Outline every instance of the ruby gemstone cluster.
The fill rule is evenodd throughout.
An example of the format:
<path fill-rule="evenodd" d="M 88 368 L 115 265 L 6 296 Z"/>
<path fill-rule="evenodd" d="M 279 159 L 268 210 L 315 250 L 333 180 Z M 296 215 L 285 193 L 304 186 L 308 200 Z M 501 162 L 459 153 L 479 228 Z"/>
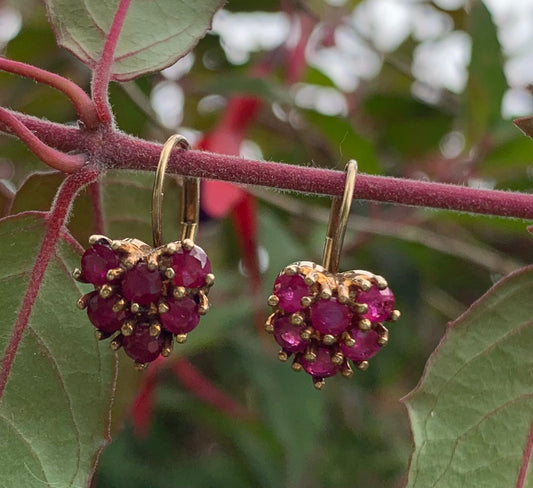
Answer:
<path fill-rule="evenodd" d="M 95 290 L 79 298 L 78 306 L 86 311 L 89 319 L 96 329 L 96 338 L 101 339 L 111 338 L 111 347 L 116 350 L 122 347 L 140 370 L 160 355 L 168 356 L 172 349 L 173 337 L 180 343 L 185 341 L 188 333 L 198 325 L 201 315 L 207 313 L 209 306 L 207 295 L 214 281 L 209 260 L 205 252 L 190 239 L 170 243 L 155 249 L 136 239 L 111 240 L 104 236 L 96 235 L 90 238 L 91 247 L 82 255 L 81 268 L 74 270 L 73 275 L 78 281 L 92 284 Z"/>
<path fill-rule="evenodd" d="M 365 370 L 368 366 L 368 360 L 378 353 L 381 347 L 388 342 L 388 330 L 382 323 L 399 319 L 400 312 L 394 309 L 394 296 L 383 277 L 364 271 L 357 270 L 334 274 L 327 271 L 321 266 L 311 262 L 301 261 L 287 266 L 278 276 L 274 284 L 273 292 L 268 301 L 273 310 L 264 327 L 282 348 L 278 356 L 283 362 L 293 355 L 292 368 L 297 371 L 303 370 L 312 376 L 315 387 L 319 389 L 323 387 L 325 378 L 340 373 L 347 378 L 353 374 L 350 360 L 358 369 Z"/>

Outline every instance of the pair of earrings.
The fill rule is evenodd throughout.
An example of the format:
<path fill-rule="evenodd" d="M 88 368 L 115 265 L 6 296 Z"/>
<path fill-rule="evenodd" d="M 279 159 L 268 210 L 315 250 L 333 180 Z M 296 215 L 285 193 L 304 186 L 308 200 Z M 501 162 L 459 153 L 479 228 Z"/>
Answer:
<path fill-rule="evenodd" d="M 94 284 L 95 290 L 79 298 L 78 307 L 87 310 L 89 319 L 95 327 L 97 340 L 111 338 L 111 346 L 115 351 L 122 347 L 133 360 L 138 369 L 143 369 L 160 355 L 169 356 L 174 340 L 182 344 L 209 308 L 208 293 L 215 280 L 206 252 L 194 243 L 198 225 L 199 199 L 199 179 L 184 177 L 182 195 L 180 240 L 163 245 L 162 234 L 162 215 L 163 181 L 170 153 L 176 144 L 186 151 L 191 147 L 183 136 L 173 134 L 163 146 L 153 187 L 152 212 L 153 247 L 137 239 L 112 240 L 102 235 L 90 236 L 91 247 L 82 256 L 81 269 L 75 269 L 72 276 L 79 281 Z M 361 370 L 368 368 L 368 362 L 388 340 L 388 331 L 382 322 L 398 320 L 400 313 L 394 307 L 394 297 L 384 278 L 367 271 L 355 270 L 339 273 L 338 266 L 352 199 L 357 171 L 356 161 L 350 161 L 346 168 L 346 182 L 343 197 L 335 197 L 332 205 L 321 265 L 307 261 L 299 261 L 286 266 L 277 277 L 268 303 L 273 310 L 264 327 L 282 348 L 277 357 L 284 362 L 293 356 L 292 368 L 297 371 L 303 370 L 312 376 L 315 387 L 321 389 L 325 378 L 340 373 L 347 377 L 353 374 L 349 359 Z"/>

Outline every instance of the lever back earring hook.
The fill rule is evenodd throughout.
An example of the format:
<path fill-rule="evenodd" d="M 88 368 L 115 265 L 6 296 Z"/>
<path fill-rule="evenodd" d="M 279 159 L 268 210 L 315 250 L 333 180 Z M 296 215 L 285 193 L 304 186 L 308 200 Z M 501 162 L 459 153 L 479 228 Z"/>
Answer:
<path fill-rule="evenodd" d="M 163 190 L 163 184 L 168 161 L 173 148 L 177 143 L 184 150 L 190 150 L 190 144 L 184 136 L 176 134 L 170 137 L 164 144 L 156 171 L 152 197 L 152 223 L 153 241 L 154 247 L 158 247 L 163 244 L 162 233 L 162 206 L 164 193 Z M 184 177 L 183 180 L 181 214 L 181 240 L 188 239 L 194 240 L 198 225 L 199 203 L 199 179 L 191 177 Z"/>
<path fill-rule="evenodd" d="M 334 273 L 338 272 L 340 257 L 352 201 L 355 183 L 358 168 L 356 160 L 350 160 L 345 168 L 346 176 L 344 193 L 342 197 L 334 197 L 332 203 L 322 258 L 322 265 L 328 271 Z"/>

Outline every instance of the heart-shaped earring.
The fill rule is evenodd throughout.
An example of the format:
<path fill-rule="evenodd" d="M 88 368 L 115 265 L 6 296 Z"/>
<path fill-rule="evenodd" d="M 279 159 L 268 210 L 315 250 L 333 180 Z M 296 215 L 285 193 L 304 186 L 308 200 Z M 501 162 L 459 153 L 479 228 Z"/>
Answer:
<path fill-rule="evenodd" d="M 209 260 L 205 251 L 194 243 L 198 225 L 199 199 L 199 179 L 185 176 L 182 189 L 181 230 L 180 240 L 162 245 L 162 216 L 163 184 L 167 163 L 173 147 L 178 143 L 184 151 L 190 148 L 188 141 L 182 135 L 173 135 L 164 144 L 156 172 L 152 198 L 152 219 L 153 247 L 135 238 L 113 240 L 101 235 L 92 235 L 89 240 L 91 246 L 82 256 L 80 269 L 75 269 L 72 276 L 79 281 L 93 284 L 95 290 L 81 297 L 78 302 L 79 309 L 86 309 L 89 319 L 96 329 L 96 336 L 99 340 L 111 337 L 111 346 L 115 351 L 122 347 L 135 362 L 137 368 L 141 370 L 160 355 L 168 356 L 172 349 L 173 335 L 178 343 L 185 342 L 188 333 L 198 325 L 201 316 L 209 310 L 208 292 L 214 281 Z"/>
<path fill-rule="evenodd" d="M 352 376 L 353 371 L 348 360 L 352 361 L 358 369 L 365 370 L 368 366 L 368 360 L 379 352 L 380 348 L 388 342 L 388 331 L 382 322 L 398 320 L 400 312 L 394 309 L 394 296 L 384 278 L 364 270 L 355 270 L 338 273 L 338 265 L 351 205 L 357 171 L 357 163 L 352 159 L 346 166 L 346 181 L 343 197 L 334 197 L 332 204 L 323 253 L 322 265 L 307 261 L 299 261 L 286 266 L 280 273 L 274 283 L 273 292 L 267 302 L 274 310 L 265 323 L 266 331 L 273 334 L 275 340 L 282 348 L 278 355 L 280 361 L 286 361 L 293 354 L 292 368 L 296 371 L 303 370 L 312 376 L 315 387 L 320 390 L 325 384 L 324 379 L 340 372 L 347 377 Z"/>

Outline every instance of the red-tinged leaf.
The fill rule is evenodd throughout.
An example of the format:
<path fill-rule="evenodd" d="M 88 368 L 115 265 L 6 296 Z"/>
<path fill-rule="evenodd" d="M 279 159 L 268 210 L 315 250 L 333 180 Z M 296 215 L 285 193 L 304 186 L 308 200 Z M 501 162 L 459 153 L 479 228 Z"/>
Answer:
<path fill-rule="evenodd" d="M 533 117 L 527 116 L 529 117 L 518 118 L 513 121 L 514 123 L 523 133 L 531 138 L 533 138 Z"/>
<path fill-rule="evenodd" d="M 150 364 L 149 368 L 144 378 L 140 389 L 133 403 L 131 412 L 134 431 L 138 437 L 145 437 L 148 435 L 151 423 L 154 400 L 154 394 L 157 381 L 157 374 L 159 370 L 164 363 L 165 359 L 161 356 Z"/>
<path fill-rule="evenodd" d="M 86 317 L 75 305 L 81 293 L 79 286 L 71 277 L 70 270 L 79 263 L 78 247 L 64 228 L 56 227 L 45 212 L 27 212 L 0 220 L 0 305 L 3 320 L 0 325 L 0 353 L 3 361 L 0 377 L 0 486 L 21 487 L 86 487 L 93 473 L 99 452 L 108 441 L 109 413 L 114 382 L 114 355 L 105 345 L 94 341 L 93 329 Z"/>
<path fill-rule="evenodd" d="M 243 199 L 245 195 L 245 191 L 239 187 L 231 183 L 219 181 L 205 181 L 202 186 L 201 201 L 202 209 L 211 217 L 216 219 L 226 217 Z"/>
<path fill-rule="evenodd" d="M 533 343 L 533 266 L 513 273 L 496 284 L 465 313 L 449 326 L 445 336 L 429 360 L 419 386 L 406 398 L 415 444 L 409 472 L 408 488 L 480 486 L 491 488 L 521 488 L 533 486 L 533 470 L 528 470 L 533 442 L 533 355 L 530 348 Z"/>
<path fill-rule="evenodd" d="M 111 79 L 119 81 L 127 81 L 142 75 L 165 68 L 189 52 L 211 27 L 212 18 L 217 10 L 223 6 L 225 0 L 197 0 L 190 2 L 183 0 L 133 0 L 127 13 L 114 54 L 111 70 Z M 106 40 L 120 0 L 86 0 L 82 2 L 73 2 L 69 0 L 46 0 L 49 17 L 55 31 L 58 43 L 69 50 L 93 70 L 101 57 Z"/>

